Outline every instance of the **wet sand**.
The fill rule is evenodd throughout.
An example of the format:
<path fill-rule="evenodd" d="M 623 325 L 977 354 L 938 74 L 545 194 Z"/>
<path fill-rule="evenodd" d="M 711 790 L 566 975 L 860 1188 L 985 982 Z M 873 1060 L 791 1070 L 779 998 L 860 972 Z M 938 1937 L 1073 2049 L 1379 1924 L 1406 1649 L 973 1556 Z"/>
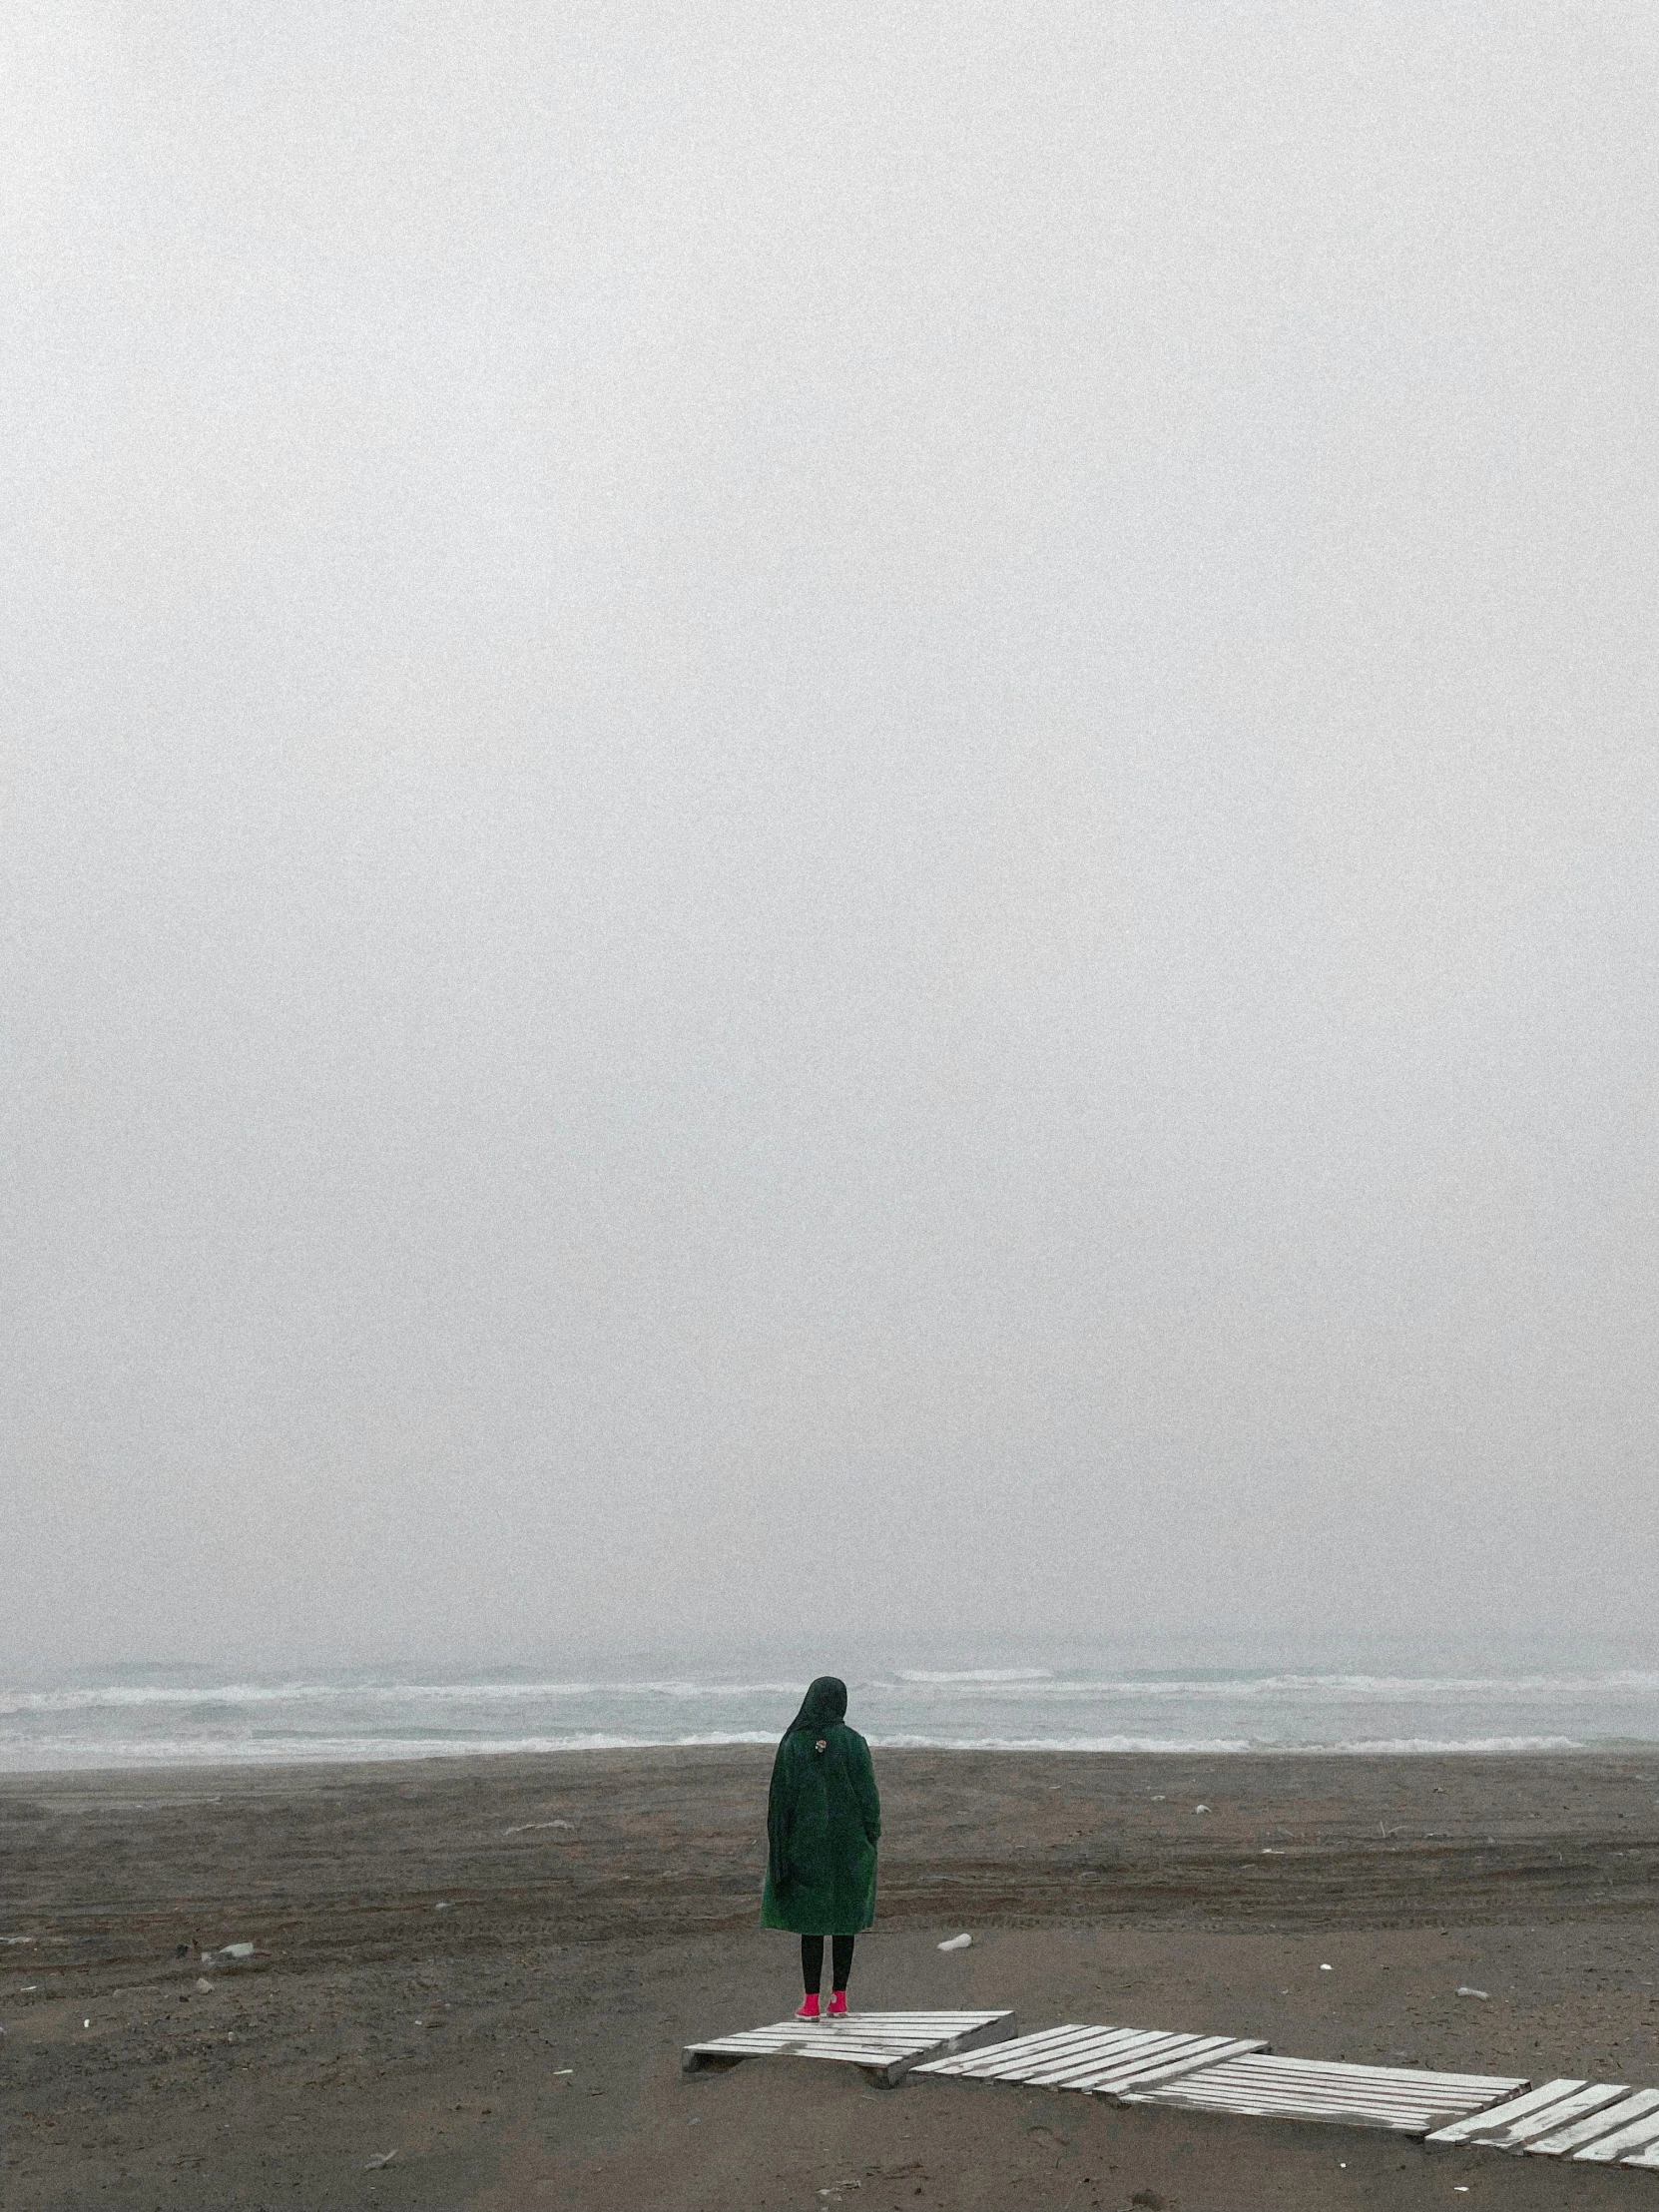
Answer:
<path fill-rule="evenodd" d="M 1632 2205 L 1659 2190 L 1659 2176 L 1425 2149 L 1373 2132 L 1114 2109 L 1076 2095 L 937 2082 L 879 2091 L 839 2068 L 770 2063 L 684 2079 L 677 2060 L 686 2040 L 783 2016 L 797 2000 L 794 1941 L 756 1928 L 769 1752 L 737 1749 L 464 1760 L 411 1765 L 0 1779 L 0 2169 L 7 2212 L 71 2206 L 773 2208 L 1099 2207 L 1238 2212 L 1252 2208 Z M 1659 1755 L 1433 1759 L 1204 1758 L 878 1753 L 885 1822 L 879 1927 L 858 1944 L 854 2006 L 1013 2005 L 1024 2027 L 1083 2019 L 1260 2035 L 1295 2054 L 1527 2075 L 1577 2074 L 1659 2085 Z M 202 1948 L 255 1942 L 247 1964 L 203 1969 Z M 973 1948 L 945 1956 L 936 1941 L 965 1928 Z"/>

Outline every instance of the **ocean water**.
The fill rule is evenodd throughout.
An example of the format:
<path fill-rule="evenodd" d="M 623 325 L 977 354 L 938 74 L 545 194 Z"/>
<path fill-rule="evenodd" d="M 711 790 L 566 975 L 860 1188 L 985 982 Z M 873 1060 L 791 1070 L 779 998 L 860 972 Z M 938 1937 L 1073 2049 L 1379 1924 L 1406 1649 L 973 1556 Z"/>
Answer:
<path fill-rule="evenodd" d="M 753 1669 L 672 1677 L 597 1670 L 587 1677 L 502 1668 L 462 1676 L 430 1670 L 320 1670 L 265 1675 L 158 1666 L 128 1666 L 0 1691 L 0 1772 L 348 1761 L 636 1746 L 773 1743 L 792 1717 L 805 1683 L 801 1674 Z M 878 1746 L 1229 1753 L 1318 1749 L 1350 1753 L 1542 1751 L 1659 1743 L 1659 1673 L 1630 1670 L 1410 1674 L 1190 1669 L 1153 1674 L 1075 1663 L 1050 1667 L 887 1668 L 849 1677 L 850 1719 Z"/>

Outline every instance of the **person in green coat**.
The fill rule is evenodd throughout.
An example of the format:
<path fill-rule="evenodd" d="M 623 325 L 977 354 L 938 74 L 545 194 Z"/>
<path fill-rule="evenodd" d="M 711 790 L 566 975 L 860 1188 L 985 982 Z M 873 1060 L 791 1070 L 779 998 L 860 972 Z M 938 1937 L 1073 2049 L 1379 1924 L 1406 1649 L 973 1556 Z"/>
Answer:
<path fill-rule="evenodd" d="M 798 2018 L 819 2019 L 825 1936 L 832 1937 L 832 1993 L 829 2017 L 844 2017 L 854 1936 L 874 1923 L 876 1848 L 880 1833 L 879 1802 L 868 1747 L 863 1737 L 843 1723 L 848 1694 L 842 1681 L 826 1676 L 815 1681 L 779 1746 L 772 1777 L 768 1813 L 769 1860 L 762 1901 L 762 1926 L 800 1934 L 805 1997 Z"/>

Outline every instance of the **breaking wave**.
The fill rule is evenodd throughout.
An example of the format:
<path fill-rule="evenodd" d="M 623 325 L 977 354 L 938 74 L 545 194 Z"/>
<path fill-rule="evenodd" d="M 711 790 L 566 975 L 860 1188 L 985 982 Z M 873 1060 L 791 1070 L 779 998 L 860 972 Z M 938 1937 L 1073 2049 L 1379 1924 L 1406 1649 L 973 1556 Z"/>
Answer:
<path fill-rule="evenodd" d="M 0 1717 L 31 1712 L 67 1712 L 146 1707 L 229 1707 L 349 1702 L 391 1704 L 522 1703 L 544 1698 L 594 1698 L 608 1695 L 675 1698 L 789 1696 L 800 1698 L 801 1683 L 707 1683 L 688 1680 L 623 1682 L 331 1683 L 296 1681 L 277 1684 L 237 1683 L 209 1686 L 117 1685 L 30 1692 L 0 1692 Z"/>
<path fill-rule="evenodd" d="M 644 1748 L 774 1745 L 798 1706 L 803 1678 L 764 1665 L 728 1675 L 556 1673 L 540 1678 L 433 1679 L 434 1670 L 294 1671 L 284 1679 L 180 1668 L 111 1669 L 106 1677 L 0 1687 L 0 1771 L 369 1761 Z M 1638 1670 L 1410 1675 L 1345 1671 L 1175 1672 L 1141 1677 L 1104 1665 L 1094 1669 L 1023 1665 L 873 1670 L 850 1680 L 852 1720 L 878 1747 L 1204 1756 L 1307 1752 L 1357 1756 L 1566 1753 L 1598 1746 L 1659 1746 L 1659 1672 Z"/>
<path fill-rule="evenodd" d="M 982 1669 L 950 1671 L 901 1670 L 896 1678 L 902 1683 L 921 1685 L 945 1685 L 978 1684 L 1012 1685 L 1030 1683 L 1052 1683 L 1055 1679 L 1053 1670 L 1036 1668 Z"/>

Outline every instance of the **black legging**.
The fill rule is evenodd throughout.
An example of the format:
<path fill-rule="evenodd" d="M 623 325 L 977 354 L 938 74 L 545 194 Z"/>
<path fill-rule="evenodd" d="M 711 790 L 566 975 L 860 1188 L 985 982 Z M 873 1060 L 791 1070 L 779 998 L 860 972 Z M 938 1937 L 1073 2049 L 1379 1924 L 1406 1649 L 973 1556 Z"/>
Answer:
<path fill-rule="evenodd" d="M 803 1935 L 801 1941 L 804 1985 L 808 1993 L 815 1994 L 821 1990 L 825 1939 L 822 1935 Z M 855 1938 L 852 1935 L 834 1935 L 831 1939 L 832 1989 L 837 1992 L 845 1990 L 849 1974 Z"/>

